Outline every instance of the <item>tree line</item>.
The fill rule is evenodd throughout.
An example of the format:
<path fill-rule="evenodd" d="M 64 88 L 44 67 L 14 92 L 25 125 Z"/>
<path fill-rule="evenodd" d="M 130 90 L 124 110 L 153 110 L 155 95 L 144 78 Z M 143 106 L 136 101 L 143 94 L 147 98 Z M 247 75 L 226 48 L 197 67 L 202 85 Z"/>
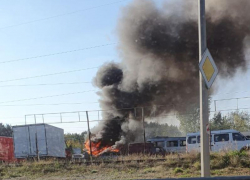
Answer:
<path fill-rule="evenodd" d="M 154 137 L 159 136 L 172 136 L 170 137 L 184 136 L 190 132 L 196 132 L 200 131 L 200 114 L 199 109 L 194 107 L 195 106 L 190 106 L 186 111 L 190 113 L 181 114 L 177 115 L 175 120 L 179 120 L 180 124 L 179 126 L 169 125 L 167 123 L 161 124 L 154 122 L 145 122 L 145 128 L 146 138 Z M 210 120 L 210 129 L 215 130 L 234 129 L 243 132 L 250 131 L 250 115 L 248 112 L 240 111 L 235 111 L 223 115 L 221 112 L 216 113 Z M 66 147 L 70 149 L 75 148 L 79 148 L 84 149 L 84 143 L 86 139 L 87 132 L 85 131 L 80 134 L 76 133 L 69 133 L 65 134 L 65 141 Z M 0 123 L 0 136 L 12 137 L 12 127 L 7 124 Z"/>
<path fill-rule="evenodd" d="M 219 130 L 232 129 L 237 130 L 241 132 L 245 132 L 250 130 L 250 116 L 249 112 L 245 111 L 236 111 L 228 113 L 227 113 L 223 115 L 221 112 L 215 113 L 213 117 L 209 120 L 210 124 L 210 130 Z M 200 131 L 200 115 L 199 108 L 194 108 L 193 110 L 188 112 L 192 112 L 193 113 L 182 115 L 178 115 L 178 117 L 177 117 L 180 122 L 180 126 L 179 127 L 180 131 L 184 133 L 185 134 L 191 132 L 196 132 Z"/>
<path fill-rule="evenodd" d="M 5 125 L 2 123 L 0 123 L 0 136 L 11 137 L 12 137 L 12 127 L 11 126 L 7 124 Z"/>

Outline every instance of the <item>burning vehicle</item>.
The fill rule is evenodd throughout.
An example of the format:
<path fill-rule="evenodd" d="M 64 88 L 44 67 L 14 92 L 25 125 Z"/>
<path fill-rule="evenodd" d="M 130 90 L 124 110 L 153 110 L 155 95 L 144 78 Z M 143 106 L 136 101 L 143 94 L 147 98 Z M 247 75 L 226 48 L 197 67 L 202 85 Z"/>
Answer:
<path fill-rule="evenodd" d="M 198 46 L 197 4 L 192 1 L 179 1 L 179 11 L 175 11 L 172 4 L 168 2 L 164 3 L 163 8 L 159 8 L 157 4 L 149 0 L 135 0 L 130 4 L 123 8 L 117 27 L 118 43 L 118 51 L 121 62 L 117 63 L 113 62 L 105 64 L 99 69 L 93 82 L 94 85 L 99 88 L 100 106 L 103 110 L 102 115 L 103 121 L 96 127 L 91 130 L 94 135 L 86 141 L 86 148 L 90 154 L 90 146 L 94 156 L 98 156 L 105 152 L 118 152 L 120 146 L 135 142 L 143 142 L 140 134 L 143 127 L 143 121 L 152 120 L 151 115 L 160 116 L 172 112 L 179 113 L 185 111 L 188 106 L 198 104 L 199 96 L 199 76 L 198 61 L 199 57 Z M 241 0 L 237 1 L 232 0 L 224 1 L 211 0 L 207 2 L 207 45 L 216 62 L 219 70 L 219 78 L 229 78 L 234 76 L 238 72 L 245 72 L 247 68 L 247 50 L 250 44 L 250 27 L 248 26 L 250 18 L 247 16 L 250 2 Z M 227 9 L 231 9 L 230 13 Z M 143 114 L 143 117 L 138 114 Z"/>
<path fill-rule="evenodd" d="M 89 139 L 85 144 L 85 148 L 87 149 L 87 153 L 97 157 L 97 156 L 104 155 L 102 154 L 109 152 L 107 153 L 113 152 L 118 153 L 119 151 L 119 149 L 117 148 L 111 147 L 113 146 L 108 146 L 108 145 L 103 147 L 99 147 L 101 146 L 101 142 L 94 143 L 96 142 L 91 142 L 91 145 Z M 91 147 L 91 153 L 90 150 L 90 145 Z"/>

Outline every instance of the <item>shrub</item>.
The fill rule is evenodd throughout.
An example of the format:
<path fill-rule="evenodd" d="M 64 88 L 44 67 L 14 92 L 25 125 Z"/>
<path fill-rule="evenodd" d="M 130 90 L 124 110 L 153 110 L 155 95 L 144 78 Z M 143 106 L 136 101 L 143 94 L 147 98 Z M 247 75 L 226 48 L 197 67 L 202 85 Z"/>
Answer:
<path fill-rule="evenodd" d="M 91 170 L 91 173 L 97 173 L 99 171 L 97 170 Z"/>
<path fill-rule="evenodd" d="M 198 162 L 195 162 L 193 166 L 196 168 L 194 169 L 200 170 L 201 169 L 201 165 L 200 162 L 196 161 Z"/>
<path fill-rule="evenodd" d="M 240 162 L 239 162 L 242 167 L 250 168 L 250 160 L 248 159 L 241 159 Z"/>
<path fill-rule="evenodd" d="M 55 172 L 56 172 L 55 168 L 50 166 L 48 166 L 46 167 L 41 171 L 45 174 Z"/>
<path fill-rule="evenodd" d="M 152 168 L 146 168 L 142 171 L 145 173 L 153 173 L 157 171 Z"/>
<path fill-rule="evenodd" d="M 228 155 L 232 157 L 246 157 L 247 155 L 246 151 L 231 151 L 227 153 L 229 154 Z"/>
<path fill-rule="evenodd" d="M 213 160 L 218 158 L 219 154 L 215 152 L 211 154 L 210 155 L 210 159 Z"/>
<path fill-rule="evenodd" d="M 174 173 L 177 174 L 178 173 L 182 173 L 184 171 L 180 168 L 178 167 L 174 169 Z"/>
<path fill-rule="evenodd" d="M 224 154 L 226 155 L 222 156 L 222 164 L 221 162 L 222 167 L 220 168 L 224 168 L 230 165 L 230 156 L 228 154 Z"/>
<path fill-rule="evenodd" d="M 230 163 L 230 156 L 227 154 L 222 155 L 217 157 L 218 158 L 212 159 L 210 165 L 211 163 L 211 168 L 214 169 L 221 169 L 227 167 Z"/>

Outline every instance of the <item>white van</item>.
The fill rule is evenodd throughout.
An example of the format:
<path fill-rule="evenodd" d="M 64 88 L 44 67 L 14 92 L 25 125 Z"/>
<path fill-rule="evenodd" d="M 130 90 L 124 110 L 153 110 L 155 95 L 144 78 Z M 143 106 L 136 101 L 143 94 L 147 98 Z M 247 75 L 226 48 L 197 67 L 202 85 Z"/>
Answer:
<path fill-rule="evenodd" d="M 172 152 L 178 153 L 182 153 L 186 151 L 186 137 L 155 137 L 147 140 L 147 142 L 153 143 L 155 146 L 156 147 L 164 149 L 164 151 L 169 153 Z"/>
<path fill-rule="evenodd" d="M 219 130 L 217 131 L 211 131 L 210 140 L 210 150 L 216 152 L 218 152 L 224 150 L 242 150 L 242 149 L 250 147 L 250 140 L 249 140 L 243 135 L 238 131 L 234 130 Z M 187 152 L 196 151 L 196 152 L 200 152 L 200 133 L 198 132 L 196 133 L 188 133 L 186 139 L 186 144 L 187 144 L 186 148 Z"/>

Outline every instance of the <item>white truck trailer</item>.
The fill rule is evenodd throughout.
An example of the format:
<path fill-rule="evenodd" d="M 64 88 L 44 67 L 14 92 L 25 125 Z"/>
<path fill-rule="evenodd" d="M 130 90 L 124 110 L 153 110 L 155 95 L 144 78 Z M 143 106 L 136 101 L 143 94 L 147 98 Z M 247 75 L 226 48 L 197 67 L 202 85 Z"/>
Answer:
<path fill-rule="evenodd" d="M 40 157 L 53 157 L 62 158 L 66 157 L 65 154 L 64 130 L 47 124 L 31 124 L 33 125 L 14 126 L 13 129 L 14 150 L 14 154 L 16 158 L 26 158 L 39 156 Z"/>

